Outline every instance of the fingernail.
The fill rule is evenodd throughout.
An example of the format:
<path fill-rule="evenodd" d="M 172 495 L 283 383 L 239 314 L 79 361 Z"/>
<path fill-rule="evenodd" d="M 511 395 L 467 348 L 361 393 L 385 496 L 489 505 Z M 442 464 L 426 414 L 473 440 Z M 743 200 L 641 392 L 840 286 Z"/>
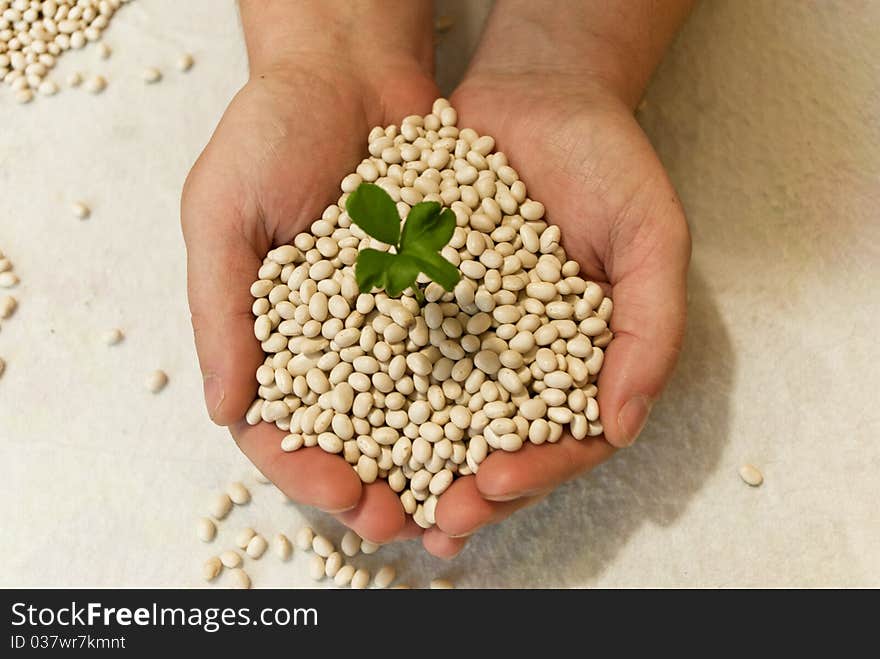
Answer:
<path fill-rule="evenodd" d="M 214 419 L 216 414 L 223 402 L 225 396 L 221 379 L 215 374 L 209 374 L 204 376 L 203 381 L 203 390 L 207 408 L 210 417 Z"/>
<path fill-rule="evenodd" d="M 499 494 L 495 495 L 487 494 L 482 494 L 483 498 L 489 501 L 498 502 L 505 502 L 514 500 L 520 498 L 521 495 L 517 493 L 509 494 Z"/>
<path fill-rule="evenodd" d="M 496 495 L 482 495 L 485 499 L 496 502 L 506 502 L 536 495 L 542 491 L 541 489 L 536 489 L 534 490 L 528 490 L 520 492 Z"/>
<path fill-rule="evenodd" d="M 316 505 L 319 509 L 328 514 L 335 515 L 342 514 L 350 511 L 356 508 L 360 504 L 358 502 L 351 505 L 338 509 L 324 508 Z"/>
<path fill-rule="evenodd" d="M 621 409 L 618 416 L 618 425 L 622 433 L 622 442 L 624 446 L 628 446 L 632 445 L 641 432 L 646 422 L 653 403 L 649 398 L 643 395 L 636 395 L 629 400 Z"/>

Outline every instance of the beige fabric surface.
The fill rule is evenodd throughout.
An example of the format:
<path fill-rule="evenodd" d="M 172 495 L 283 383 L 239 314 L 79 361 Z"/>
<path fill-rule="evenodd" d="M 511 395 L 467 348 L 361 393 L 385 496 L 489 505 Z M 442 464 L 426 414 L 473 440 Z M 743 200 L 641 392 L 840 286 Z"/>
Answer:
<path fill-rule="evenodd" d="M 362 562 L 371 567 L 391 559 L 409 584 L 448 575 L 461 586 L 635 586 L 880 585 L 880 508 L 877 504 L 880 443 L 878 344 L 880 242 L 880 2 L 704 1 L 693 15 L 649 90 L 640 118 L 682 195 L 694 236 L 689 333 L 679 369 L 639 443 L 596 472 L 559 489 L 549 500 L 474 538 L 462 556 L 448 564 L 425 555 L 416 543 L 388 548 Z M 60 58 L 57 78 L 75 69 L 106 73 L 111 84 L 100 97 L 75 89 L 19 107 L 7 88 L 0 89 L 0 247 L 17 265 L 21 309 L 0 330 L 0 354 L 9 363 L 0 383 L 0 517 L 6 563 L 0 585 L 199 586 L 201 562 L 247 524 L 266 534 L 293 533 L 304 516 L 338 540 L 342 528 L 324 516 L 280 501 L 267 485 L 255 489 L 255 503 L 234 512 L 212 547 L 195 539 L 195 519 L 204 513 L 209 494 L 249 470 L 225 431 L 212 426 L 204 413 L 184 291 L 184 253 L 177 220 L 180 183 L 247 71 L 233 2 L 212 0 L 140 0 L 118 14 L 106 35 L 114 56 L 103 62 L 91 48 Z M 448 88 L 462 67 L 461 56 L 476 37 L 487 3 L 445 3 L 438 9 L 459 19 L 440 45 L 442 83 Z M 282 566 L 269 554 L 249 567 L 255 586 L 310 586 L 303 555 Z M 154 397 L 142 387 L 145 375 L 163 367 L 172 378 L 166 391 Z M 766 476 L 762 488 L 748 488 L 736 473 L 745 461 L 756 464 Z M 127 339 L 112 349 L 100 344 L 103 329 L 124 327 Z M 82 223 L 67 208 L 78 197 L 92 204 L 93 216 Z M 193 51 L 197 65 L 186 75 L 172 66 L 183 49 Z M 161 84 L 145 86 L 139 72 L 154 65 L 167 72 Z"/>

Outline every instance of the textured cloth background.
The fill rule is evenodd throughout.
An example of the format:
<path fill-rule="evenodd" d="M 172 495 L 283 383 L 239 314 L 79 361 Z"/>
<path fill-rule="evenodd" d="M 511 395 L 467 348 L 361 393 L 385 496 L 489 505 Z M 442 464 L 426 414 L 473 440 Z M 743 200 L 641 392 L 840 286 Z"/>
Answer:
<path fill-rule="evenodd" d="M 694 235 L 689 334 L 677 373 L 639 443 L 600 469 L 562 488 L 542 504 L 476 536 L 462 555 L 449 565 L 426 556 L 415 542 L 390 548 L 362 562 L 369 566 L 394 558 L 403 579 L 415 584 L 446 574 L 463 586 L 654 586 L 880 585 L 878 345 L 880 243 L 880 2 L 704 1 L 689 21 L 649 90 L 640 118 L 680 191 Z M 249 524 L 265 534 L 294 531 L 304 515 L 339 540 L 341 529 L 331 519 L 280 501 L 267 486 L 255 491 L 256 504 L 234 511 L 213 546 L 195 540 L 194 520 L 204 512 L 208 494 L 249 471 L 226 432 L 213 427 L 205 416 L 186 306 L 184 252 L 177 221 L 180 185 L 228 101 L 247 75 L 233 2 L 140 0 L 118 14 L 104 38 L 115 50 L 106 63 L 91 48 L 61 57 L 56 78 L 76 69 L 107 73 L 110 87 L 97 98 L 77 89 L 18 107 L 7 88 L 0 89 L 0 247 L 17 265 L 21 308 L 0 331 L 0 353 L 9 363 L 0 385 L 0 517 L 6 565 L 0 585 L 197 586 L 203 558 L 230 545 L 235 530 Z M 439 47 L 439 78 L 447 91 L 461 71 L 489 4 L 485 2 L 440 2 L 438 10 L 458 19 Z M 248 567 L 255 585 L 311 586 L 302 556 L 282 567 L 269 555 Z M 144 390 L 145 374 L 161 366 L 172 377 L 168 390 L 155 397 Z M 744 461 L 758 465 L 767 480 L 758 490 L 743 485 L 736 472 Z M 102 329 L 124 327 L 127 339 L 112 349 L 99 343 Z M 172 63 L 184 48 L 195 53 L 196 65 L 188 75 L 177 73 Z M 165 77 L 159 85 L 143 85 L 139 71 L 150 64 L 164 68 Z M 78 197 L 95 209 L 89 221 L 75 220 L 67 208 Z"/>

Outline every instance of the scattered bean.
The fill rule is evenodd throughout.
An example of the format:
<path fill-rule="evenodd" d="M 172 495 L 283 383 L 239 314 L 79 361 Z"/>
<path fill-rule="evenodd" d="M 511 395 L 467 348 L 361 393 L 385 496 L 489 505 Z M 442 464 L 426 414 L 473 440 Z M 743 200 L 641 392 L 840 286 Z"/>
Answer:
<path fill-rule="evenodd" d="M 242 559 L 239 553 L 233 550 L 228 550 L 221 553 L 219 557 L 224 567 L 231 568 L 239 567 L 242 563 Z"/>
<path fill-rule="evenodd" d="M 315 554 L 310 557 L 309 568 L 309 575 L 313 580 L 318 581 L 322 580 L 325 576 L 325 561 L 322 556 Z"/>
<path fill-rule="evenodd" d="M 315 537 L 314 531 L 308 525 L 300 528 L 297 532 L 294 540 L 297 547 L 301 550 L 311 550 L 313 541 Z"/>
<path fill-rule="evenodd" d="M 236 534 L 235 543 L 240 549 L 246 549 L 252 538 L 256 537 L 256 531 L 249 527 L 245 527 Z"/>
<path fill-rule="evenodd" d="M 109 346 L 115 345 L 121 342 L 124 338 L 124 334 L 121 329 L 115 328 L 103 332 L 102 336 L 102 342 Z"/>
<path fill-rule="evenodd" d="M 234 504 L 239 505 L 243 505 L 249 502 L 251 498 L 250 492 L 242 482 L 234 482 L 227 488 L 227 493 Z"/>
<path fill-rule="evenodd" d="M 249 541 L 246 548 L 246 552 L 248 556 L 254 559 L 259 559 L 265 552 L 268 546 L 266 539 L 261 535 L 257 534 Z"/>
<path fill-rule="evenodd" d="M 335 549 L 331 541 L 322 535 L 316 535 L 313 539 L 311 545 L 312 550 L 318 555 L 325 558 L 329 556 Z"/>
<path fill-rule="evenodd" d="M 107 79 L 100 75 L 95 75 L 87 80 L 85 84 L 87 91 L 96 94 L 103 92 L 106 88 L 107 84 Z"/>
<path fill-rule="evenodd" d="M 213 556 L 205 561 L 203 565 L 202 575 L 205 581 L 212 581 L 220 574 L 223 568 L 223 565 L 220 558 L 216 556 Z"/>
<path fill-rule="evenodd" d="M 178 58 L 176 63 L 178 70 L 185 72 L 189 71 L 192 67 L 194 63 L 194 59 L 192 55 L 188 53 L 182 53 Z"/>
<path fill-rule="evenodd" d="M 14 313 L 17 307 L 17 301 L 14 297 L 7 295 L 0 298 L 0 319 L 7 319 Z"/>
<path fill-rule="evenodd" d="M 378 551 L 381 547 L 379 544 L 371 542 L 367 540 L 363 539 L 361 543 L 360 549 L 361 553 L 369 555 L 374 553 Z"/>
<path fill-rule="evenodd" d="M 336 573 L 334 577 L 333 577 L 335 585 L 342 587 L 346 586 L 350 584 L 355 573 L 355 568 L 350 565 L 343 565 Z"/>
<path fill-rule="evenodd" d="M 739 475 L 744 482 L 753 487 L 759 487 L 763 482 L 763 475 L 756 467 L 750 464 L 745 464 L 739 468 Z"/>
<path fill-rule="evenodd" d="M 394 567 L 389 565 L 384 565 L 374 576 L 373 581 L 373 585 L 377 588 L 381 589 L 388 588 L 394 580 L 396 576 L 396 571 Z"/>
<path fill-rule="evenodd" d="M 209 512 L 211 516 L 218 520 L 222 520 L 228 515 L 232 508 L 233 503 L 229 496 L 224 493 L 216 496 L 209 508 Z"/>
<path fill-rule="evenodd" d="M 362 540 L 354 531 L 349 530 L 345 532 L 340 544 L 342 551 L 346 556 L 352 557 L 356 555 L 360 552 Z"/>
<path fill-rule="evenodd" d="M 344 561 L 342 555 L 337 551 L 333 551 L 325 560 L 325 575 L 330 578 L 334 578 L 339 571 L 343 567 Z"/>
<path fill-rule="evenodd" d="M 163 371 L 157 370 L 148 375 L 145 381 L 145 385 L 148 390 L 153 393 L 159 393 L 168 383 L 168 375 Z"/>
<path fill-rule="evenodd" d="M 148 84 L 155 83 L 161 80 L 162 76 L 161 72 L 157 68 L 153 67 L 148 67 L 143 70 L 142 75 L 143 80 Z"/>
<path fill-rule="evenodd" d="M 236 567 L 230 571 L 230 576 L 231 574 L 233 588 L 238 589 L 249 589 L 251 586 L 251 582 L 249 576 L 243 569 Z"/>
<path fill-rule="evenodd" d="M 203 542 L 210 542 L 215 538 L 217 531 L 215 523 L 211 519 L 204 517 L 199 519 L 197 526 L 197 537 Z"/>
<path fill-rule="evenodd" d="M 369 585 L 370 579 L 370 572 L 362 567 L 361 569 L 357 569 L 352 578 L 350 584 L 352 589 L 365 589 Z"/>
<path fill-rule="evenodd" d="M 71 210 L 76 217 L 80 219 L 86 219 L 91 215 L 91 211 L 88 205 L 80 201 L 76 201 L 71 206 Z"/>

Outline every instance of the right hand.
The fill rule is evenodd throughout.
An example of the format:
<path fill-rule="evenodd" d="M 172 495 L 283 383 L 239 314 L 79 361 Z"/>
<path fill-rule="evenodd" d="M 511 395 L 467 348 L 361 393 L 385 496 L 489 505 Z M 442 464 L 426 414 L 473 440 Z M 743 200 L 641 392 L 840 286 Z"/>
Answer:
<path fill-rule="evenodd" d="M 430 73 L 413 58 L 397 57 L 387 64 L 368 59 L 359 65 L 340 63 L 339 58 L 300 56 L 295 65 L 281 65 L 257 71 L 231 102 L 211 139 L 187 178 L 182 195 L 181 215 L 188 260 L 188 292 L 194 333 L 209 414 L 216 423 L 228 427 L 243 453 L 290 498 L 332 513 L 362 536 L 377 543 L 422 532 L 406 515 L 398 498 L 384 480 L 364 486 L 346 460 L 315 447 L 285 454 L 279 446 L 284 433 L 272 424 L 247 425 L 243 416 L 256 395 L 255 371 L 265 358 L 253 331 L 251 285 L 266 253 L 274 246 L 290 243 L 296 234 L 307 229 L 329 203 L 339 198 L 339 178 L 360 163 L 370 127 L 398 122 L 404 115 L 428 112 L 438 93 Z"/>

